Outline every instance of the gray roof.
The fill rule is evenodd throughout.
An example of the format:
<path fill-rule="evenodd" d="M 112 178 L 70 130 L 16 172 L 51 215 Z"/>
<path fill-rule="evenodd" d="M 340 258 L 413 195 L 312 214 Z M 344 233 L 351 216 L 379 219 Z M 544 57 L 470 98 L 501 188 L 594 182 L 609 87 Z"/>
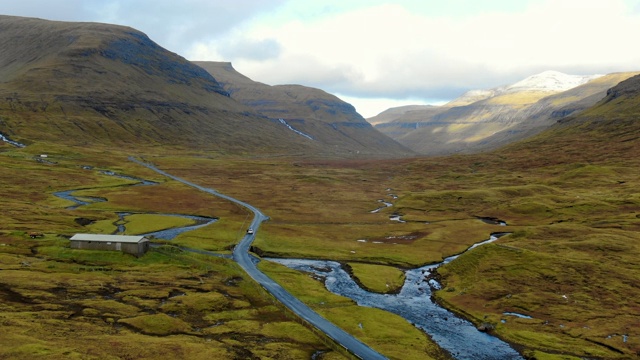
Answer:
<path fill-rule="evenodd" d="M 76 241 L 85 241 L 108 242 L 135 243 L 143 241 L 148 241 L 148 239 L 143 236 L 136 236 L 114 235 L 90 234 L 76 234 L 69 240 Z"/>

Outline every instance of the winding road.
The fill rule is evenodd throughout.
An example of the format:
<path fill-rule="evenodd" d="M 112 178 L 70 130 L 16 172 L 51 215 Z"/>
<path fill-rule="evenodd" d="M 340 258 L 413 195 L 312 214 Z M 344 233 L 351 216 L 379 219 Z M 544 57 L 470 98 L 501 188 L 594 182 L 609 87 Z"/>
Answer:
<path fill-rule="evenodd" d="M 162 175 L 202 191 L 235 203 L 248 209 L 253 213 L 254 217 L 250 226 L 254 230 L 252 234 L 246 234 L 233 251 L 233 258 L 242 268 L 246 273 L 285 306 L 302 319 L 306 321 L 354 355 L 362 359 L 385 359 L 387 358 L 369 347 L 351 335 L 327 320 L 292 295 L 266 275 L 258 270 L 250 255 L 249 250 L 261 223 L 270 219 L 254 206 L 218 192 L 213 189 L 206 188 L 165 172 L 148 163 L 129 156 L 129 160 L 152 170 Z"/>

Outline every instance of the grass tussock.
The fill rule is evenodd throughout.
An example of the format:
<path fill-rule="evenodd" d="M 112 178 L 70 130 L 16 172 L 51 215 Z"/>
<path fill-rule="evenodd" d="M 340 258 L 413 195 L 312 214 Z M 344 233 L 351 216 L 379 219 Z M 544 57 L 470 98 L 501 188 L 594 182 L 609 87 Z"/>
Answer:
<path fill-rule="evenodd" d="M 357 282 L 364 288 L 370 291 L 381 293 L 394 293 L 401 289 L 405 280 L 405 273 L 400 269 L 393 267 L 360 263 L 347 263 L 347 268 Z"/>

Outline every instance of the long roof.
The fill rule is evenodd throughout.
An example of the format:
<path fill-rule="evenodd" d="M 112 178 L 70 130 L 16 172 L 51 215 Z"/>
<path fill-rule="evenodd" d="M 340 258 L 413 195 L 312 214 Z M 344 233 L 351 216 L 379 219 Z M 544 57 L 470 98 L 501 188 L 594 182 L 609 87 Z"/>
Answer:
<path fill-rule="evenodd" d="M 136 236 L 114 235 L 92 234 L 76 234 L 69 240 L 84 241 L 111 242 L 132 243 L 137 243 L 143 241 L 149 241 L 143 236 Z"/>

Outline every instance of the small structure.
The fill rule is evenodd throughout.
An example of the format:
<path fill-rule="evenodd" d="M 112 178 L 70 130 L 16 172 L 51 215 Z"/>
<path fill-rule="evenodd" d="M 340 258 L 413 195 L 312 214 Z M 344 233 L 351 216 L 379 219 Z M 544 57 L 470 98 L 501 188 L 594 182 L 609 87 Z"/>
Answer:
<path fill-rule="evenodd" d="M 121 251 L 139 257 L 145 254 L 149 248 L 149 239 L 143 236 L 106 235 L 96 234 L 77 234 L 70 238 L 71 244 L 71 248 L 76 249 L 103 250 Z"/>

